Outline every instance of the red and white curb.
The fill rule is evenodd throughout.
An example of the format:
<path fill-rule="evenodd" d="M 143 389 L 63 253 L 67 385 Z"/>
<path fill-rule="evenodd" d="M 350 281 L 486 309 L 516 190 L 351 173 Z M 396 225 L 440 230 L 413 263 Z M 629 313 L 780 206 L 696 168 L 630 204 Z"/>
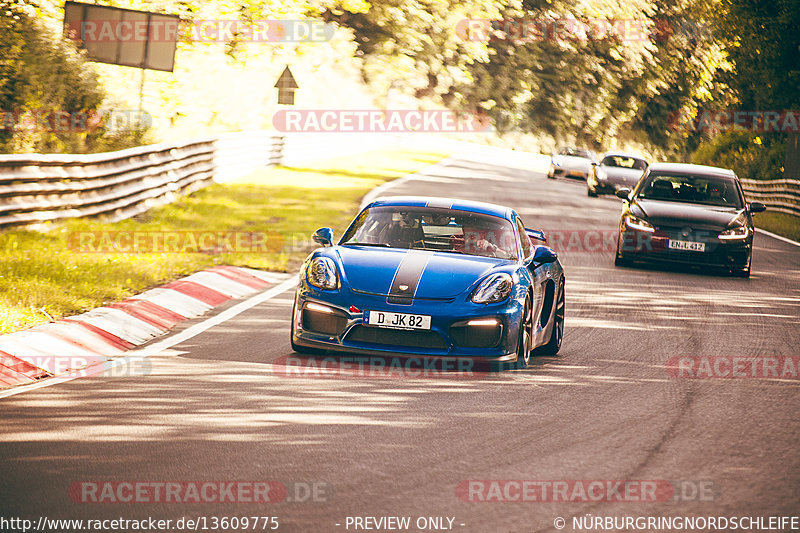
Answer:
<path fill-rule="evenodd" d="M 44 378 L 68 374 L 87 365 L 120 357 L 129 350 L 165 333 L 182 321 L 200 316 L 227 301 L 265 291 L 288 280 L 292 275 L 267 272 L 241 267 L 220 266 L 199 272 L 119 302 L 55 322 L 0 336 L 0 388 L 34 383 Z"/>

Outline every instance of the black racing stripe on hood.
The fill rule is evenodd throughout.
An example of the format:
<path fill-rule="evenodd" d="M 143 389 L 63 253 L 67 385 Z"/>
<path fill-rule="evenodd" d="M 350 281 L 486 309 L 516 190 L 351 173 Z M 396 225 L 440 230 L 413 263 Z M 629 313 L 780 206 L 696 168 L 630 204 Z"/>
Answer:
<path fill-rule="evenodd" d="M 430 258 L 433 253 L 422 251 L 409 250 L 403 259 L 397 269 L 389 291 L 387 302 L 398 304 L 411 304 L 420 280 Z"/>

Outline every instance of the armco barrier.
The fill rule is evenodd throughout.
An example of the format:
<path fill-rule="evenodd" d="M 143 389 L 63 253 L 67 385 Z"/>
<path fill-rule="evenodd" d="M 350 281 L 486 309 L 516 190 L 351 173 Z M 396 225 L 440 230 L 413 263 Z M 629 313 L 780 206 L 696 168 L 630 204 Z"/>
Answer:
<path fill-rule="evenodd" d="M 755 201 L 759 201 L 766 204 L 770 211 L 780 212 L 800 216 L 800 180 L 788 179 L 762 180 L 740 179 L 748 200 Z"/>
<path fill-rule="evenodd" d="M 104 215 L 113 220 L 128 218 L 157 205 L 173 201 L 178 193 L 192 192 L 213 182 L 229 180 L 263 166 L 280 163 L 283 149 L 283 137 L 269 132 L 256 131 L 231 133 L 178 143 L 167 143 L 137 147 L 120 151 L 86 155 L 30 154 L 0 155 L 0 227 L 33 224 L 85 216 Z"/>

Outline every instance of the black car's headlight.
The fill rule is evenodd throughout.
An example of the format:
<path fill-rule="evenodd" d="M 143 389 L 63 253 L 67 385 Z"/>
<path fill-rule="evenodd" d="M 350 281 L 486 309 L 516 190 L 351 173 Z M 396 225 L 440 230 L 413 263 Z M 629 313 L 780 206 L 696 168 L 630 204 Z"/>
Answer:
<path fill-rule="evenodd" d="M 724 231 L 719 234 L 719 239 L 724 240 L 742 240 L 746 239 L 749 235 L 749 228 L 743 225 L 724 230 Z"/>
<path fill-rule="evenodd" d="M 513 287 L 513 281 L 510 275 L 506 273 L 495 273 L 485 278 L 473 293 L 472 298 L 472 302 L 484 304 L 500 302 L 506 300 L 509 296 Z"/>
<path fill-rule="evenodd" d="M 316 257 L 310 263 L 307 269 L 307 279 L 308 283 L 321 289 L 339 289 L 339 280 L 336 268 L 334 263 L 330 258 L 324 257 Z"/>
<path fill-rule="evenodd" d="M 645 220 L 630 214 L 625 216 L 625 223 L 626 227 L 637 230 L 651 233 L 655 231 L 654 226 Z"/>
<path fill-rule="evenodd" d="M 721 232 L 718 236 L 720 240 L 744 240 L 749 236 L 750 232 L 744 213 L 740 213 L 727 227 L 724 231 Z"/>

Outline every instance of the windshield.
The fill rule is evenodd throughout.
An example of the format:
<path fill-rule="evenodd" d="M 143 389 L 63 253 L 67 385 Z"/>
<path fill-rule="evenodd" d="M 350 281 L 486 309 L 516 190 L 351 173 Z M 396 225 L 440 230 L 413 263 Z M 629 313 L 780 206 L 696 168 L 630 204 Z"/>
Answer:
<path fill-rule="evenodd" d="M 742 207 L 739 191 L 734 180 L 720 177 L 701 175 L 651 174 L 642 185 L 638 194 L 639 198 L 668 201 L 740 208 Z"/>
<path fill-rule="evenodd" d="M 631 157 L 616 155 L 611 156 L 606 156 L 601 163 L 602 166 L 624 168 L 638 170 L 645 170 L 647 166 L 647 163 L 641 159 Z"/>
<path fill-rule="evenodd" d="M 437 208 L 398 206 L 381 206 L 364 210 L 356 219 L 340 241 L 341 245 L 354 245 L 417 249 L 510 259 L 517 259 L 516 237 L 511 222 L 503 218 L 471 212 Z"/>

